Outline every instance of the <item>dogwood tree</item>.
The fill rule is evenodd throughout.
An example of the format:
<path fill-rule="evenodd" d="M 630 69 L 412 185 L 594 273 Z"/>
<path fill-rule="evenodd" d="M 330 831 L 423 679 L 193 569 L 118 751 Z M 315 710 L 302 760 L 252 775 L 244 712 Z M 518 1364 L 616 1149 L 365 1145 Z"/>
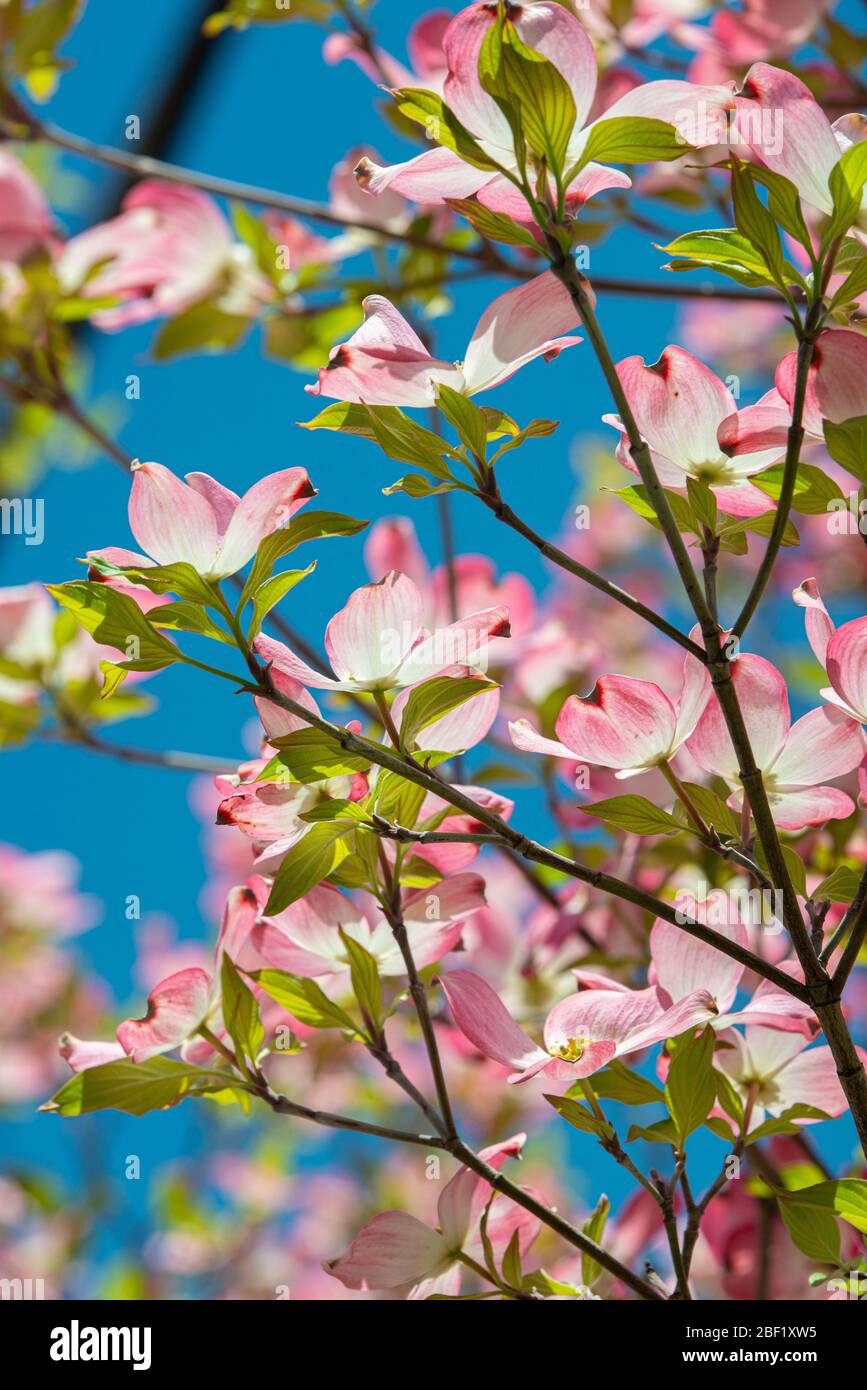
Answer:
<path fill-rule="evenodd" d="M 262 725 L 257 757 L 216 771 L 216 823 L 236 869 L 209 960 L 170 970 L 149 992 L 141 1015 L 59 1042 L 70 1075 L 41 1109 L 65 1118 L 113 1108 L 132 1114 L 210 1101 L 289 1124 L 368 1134 L 408 1156 L 432 1155 L 448 1165 L 434 1209 L 419 1190 L 349 1229 L 324 1266 L 341 1288 L 416 1298 L 688 1300 L 693 1297 L 807 1297 L 867 1270 L 867 1057 L 860 1046 L 867 909 L 863 821 L 867 618 L 837 595 L 864 580 L 863 537 L 837 537 L 831 523 L 867 485 L 865 130 L 862 87 L 845 62 L 857 40 L 816 2 L 791 26 L 769 0 L 734 9 L 659 1 L 623 7 L 491 0 L 423 17 L 408 34 L 409 68 L 379 47 L 365 6 L 327 0 L 278 13 L 269 0 L 229 0 L 207 32 L 283 19 L 326 26 L 326 61 L 354 60 L 385 92 L 390 118 L 419 152 L 392 165 L 358 150 L 334 172 L 327 207 L 101 147 L 44 121 L 34 100 L 64 27 L 33 49 L 37 9 L 10 9 L 3 90 L 5 149 L 0 166 L 2 391 L 75 426 L 130 475 L 128 522 L 86 555 L 86 577 L 0 591 L 0 716 L 9 742 L 47 734 L 135 762 L 138 751 L 105 735 L 173 665 L 194 668 L 205 701 L 243 703 Z M 257 331 L 267 352 L 308 373 L 312 412 L 294 441 L 300 464 L 275 473 L 251 458 L 242 497 L 211 475 L 128 458 L 76 398 L 72 323 L 113 331 L 154 319 L 156 356 L 229 348 Z M 762 313 L 759 398 L 744 406 L 696 326 L 649 363 L 637 353 L 616 361 L 605 330 L 609 297 L 648 289 L 619 275 L 618 229 L 630 222 L 661 247 L 671 294 L 700 296 L 735 341 L 739 316 Z M 522 517 L 522 495 L 564 462 L 537 365 L 538 419 L 509 414 L 509 380 L 540 358 L 568 378 L 594 358 L 609 389 L 607 490 L 585 481 L 592 523 L 557 541 Z M 141 175 L 116 216 L 67 239 L 25 160 L 32 146 L 61 148 Z M 603 1198 L 587 1213 L 551 1169 L 522 1182 L 513 1163 L 556 1125 L 625 1170 L 634 1193 L 618 1212 Z M 490 556 L 453 553 L 453 506 L 469 517 L 484 509 L 557 572 L 544 599 Z M 373 525 L 342 513 L 314 449 L 320 430 L 341 434 L 386 502 Z M 756 648 L 757 615 L 774 627 L 795 616 L 803 608 L 807 712 L 793 720 L 787 674 Z M 501 279 L 457 363 L 446 356 L 467 334 L 435 316 L 468 274 Z M 302 637 L 305 584 L 317 564 L 345 597 L 319 639 Z M 437 507 L 444 563 L 432 571 L 411 525 L 414 507 Z M 823 1125 L 847 1116 L 853 1159 L 832 1173 L 821 1154 Z M 363 533 L 370 582 L 346 594 L 338 553 Z M 660 34 L 685 58 L 662 79 L 641 69 Z M 717 1176 L 700 1185 L 692 1159 L 698 1133 L 717 1146 Z M 376 247 L 373 293 L 342 265 Z M 692 226 L 667 238 L 647 228 L 680 204 Z M 167 765 L 213 771 L 214 755 L 165 754 Z M 610 235 L 585 263 L 591 213 Z M 824 64 L 793 71 L 807 43 L 818 44 Z M 546 793 L 545 829 L 533 809 L 533 781 Z M 734 1252 L 733 1216 L 752 1253 Z"/>

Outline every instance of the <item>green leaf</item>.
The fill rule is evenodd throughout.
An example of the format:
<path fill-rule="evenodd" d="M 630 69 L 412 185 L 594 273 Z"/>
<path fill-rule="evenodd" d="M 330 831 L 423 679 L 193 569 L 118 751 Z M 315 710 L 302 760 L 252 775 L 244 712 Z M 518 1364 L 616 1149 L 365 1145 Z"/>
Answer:
<path fill-rule="evenodd" d="M 258 587 L 252 595 L 253 607 L 253 615 L 247 637 L 250 644 L 258 635 L 265 617 L 299 582 L 307 577 L 316 569 L 315 559 L 306 569 L 292 570 L 285 571 L 273 576 Z"/>
<path fill-rule="evenodd" d="M 824 1120 L 830 1118 L 825 1112 L 805 1103 L 799 1103 L 785 1110 L 780 1116 L 771 1118 L 750 1131 L 746 1145 L 752 1145 L 764 1139 L 785 1134 L 797 1134 L 801 1127 L 797 1121 L 805 1119 L 814 1120 Z"/>
<path fill-rule="evenodd" d="M 692 148 L 679 134 L 675 127 L 661 120 L 637 116 L 598 119 L 590 128 L 588 138 L 580 159 L 569 171 L 566 181 L 570 182 L 581 169 L 593 161 L 605 164 L 638 164 L 673 160 L 680 158 Z"/>
<path fill-rule="evenodd" d="M 496 451 L 489 461 L 493 465 L 506 453 L 521 446 L 525 441 L 531 438 L 547 436 L 555 432 L 560 422 L 539 418 L 533 420 L 525 427 L 519 430 Z M 490 431 L 487 438 L 491 438 Z"/>
<path fill-rule="evenodd" d="M 576 108 L 570 87 L 556 67 L 542 54 L 523 43 L 514 25 L 498 16 L 497 22 L 489 29 L 479 55 L 478 75 L 482 86 L 505 114 L 515 134 L 519 133 L 532 152 L 556 178 L 562 174 L 570 138 L 576 122 Z"/>
<path fill-rule="evenodd" d="M 717 1096 L 720 1106 L 736 1125 L 736 1132 L 740 1132 L 744 1119 L 744 1106 L 740 1095 L 731 1080 L 726 1073 L 714 1067 L 713 1073 Z"/>
<path fill-rule="evenodd" d="M 127 660 L 116 663 L 129 670 L 157 670 L 183 658 L 173 642 L 156 632 L 134 600 L 105 584 L 91 581 L 72 581 L 62 585 L 47 585 L 46 589 L 61 606 L 69 610 L 78 622 L 99 644 L 114 648 L 127 655 Z"/>
<path fill-rule="evenodd" d="M 243 30 L 251 23 L 280 23 L 300 18 L 325 21 L 332 15 L 329 0 L 284 0 L 280 5 L 273 0 L 229 0 L 223 9 L 209 16 L 204 22 L 202 30 L 206 37 L 214 37 L 228 28 Z"/>
<path fill-rule="evenodd" d="M 50 67 L 55 50 L 79 16 L 82 0 L 43 0 L 20 13 L 14 32 L 12 59 L 15 72 L 25 74 L 34 69 Z M 4 23 L 4 39 L 7 32 L 8 18 Z"/>
<path fill-rule="evenodd" d="M 346 752 L 337 744 L 318 729 L 310 727 L 300 729 L 274 741 L 279 751 L 275 760 L 290 773 L 291 779 L 303 783 L 315 782 L 368 770 L 371 764 L 368 757 Z"/>
<path fill-rule="evenodd" d="M 374 1034 L 378 1033 L 383 1016 L 382 999 L 382 991 L 377 961 L 365 947 L 348 935 L 341 926 L 339 932 L 349 958 L 351 979 L 353 991 L 366 1021 L 370 1024 Z"/>
<path fill-rule="evenodd" d="M 832 458 L 851 473 L 863 484 L 867 485 L 867 415 L 852 418 L 838 425 L 827 420 L 823 421 L 823 430 L 826 445 Z"/>
<path fill-rule="evenodd" d="M 762 258 L 750 241 L 735 228 L 719 228 L 693 231 L 677 238 L 661 249 L 671 254 L 676 258 L 665 267 L 677 273 L 701 267 L 715 270 L 748 287 L 768 286 L 774 282 Z"/>
<path fill-rule="evenodd" d="M 354 832 L 354 824 L 333 821 L 312 825 L 306 834 L 290 850 L 277 872 L 265 910 L 267 915 L 274 916 L 296 901 L 331 874 L 350 852 L 350 847 L 346 842 L 347 836 Z"/>
<path fill-rule="evenodd" d="M 829 1180 L 813 1186 L 799 1189 L 792 1199 L 799 1204 L 832 1212 L 863 1233 L 867 1233 L 867 1180 L 859 1178 L 845 1178 L 837 1180 Z"/>
<path fill-rule="evenodd" d="M 755 163 L 742 166 L 752 179 L 764 185 L 768 193 L 768 208 L 773 219 L 812 255 L 812 241 L 802 213 L 799 191 L 795 184 L 781 175 L 761 165 Z"/>
<path fill-rule="evenodd" d="M 716 535 L 718 516 L 718 511 L 716 497 L 708 485 L 704 482 L 688 477 L 687 482 L 687 495 L 692 512 L 696 519 L 712 533 Z"/>
<path fill-rule="evenodd" d="M 10 701 L 0 701 L 0 748 L 14 746 L 23 742 L 41 723 L 41 711 L 38 704 L 20 704 Z"/>
<path fill-rule="evenodd" d="M 102 659 L 99 663 L 99 667 L 104 677 L 103 685 L 100 694 L 100 700 L 108 700 L 113 696 L 127 676 L 128 672 L 115 664 Z"/>
<path fill-rule="evenodd" d="M 857 871 L 845 865 L 838 865 L 812 892 L 810 896 L 815 903 L 827 898 L 834 902 L 846 904 L 851 903 L 859 887 L 860 876 Z"/>
<path fill-rule="evenodd" d="M 198 351 L 217 352 L 237 349 L 250 327 L 252 320 L 246 317 L 227 313 L 215 304 L 205 301 L 192 306 L 165 323 L 159 332 L 151 350 L 159 361 Z"/>
<path fill-rule="evenodd" d="M 778 230 L 773 217 L 758 197 L 750 174 L 733 155 L 731 161 L 731 175 L 732 197 L 737 228 L 758 253 L 776 284 L 781 286 L 786 284 L 784 261 Z"/>
<path fill-rule="evenodd" d="M 838 1267 L 841 1259 L 840 1242 L 840 1229 L 833 1215 L 819 1208 L 798 1202 L 796 1198 L 780 1198 L 778 1203 L 781 1216 L 794 1245 L 810 1259 Z"/>
<path fill-rule="evenodd" d="M 221 964 L 221 1011 L 226 1030 L 241 1055 L 245 1055 L 255 1064 L 264 1044 L 264 1032 L 256 999 L 243 980 L 233 962 L 224 953 Z"/>
<path fill-rule="evenodd" d="M 481 462 L 485 461 L 487 437 L 487 421 L 481 410 L 467 397 L 441 382 L 435 384 L 437 404 L 441 412 L 456 431 L 463 444 L 467 447 L 473 456 Z"/>
<path fill-rule="evenodd" d="M 627 504 L 631 509 L 648 521 L 657 529 L 661 529 L 654 507 L 643 485 L 636 485 L 621 489 L 614 490 L 614 494 Z M 679 494 L 668 489 L 664 490 L 679 530 L 684 533 L 694 533 L 701 536 L 701 524 L 693 514 L 688 500 Z"/>
<path fill-rule="evenodd" d="M 479 234 L 489 240 L 508 245 L 522 246 L 538 252 L 539 244 L 530 229 L 518 223 L 506 214 L 490 210 L 474 199 L 446 198 L 445 202 L 457 213 L 467 219 Z"/>
<path fill-rule="evenodd" d="M 853 225 L 860 215 L 865 182 L 867 178 L 867 145 L 862 141 L 853 144 L 845 151 L 831 171 L 828 181 L 833 203 L 832 214 L 824 230 L 821 251 L 823 256 L 834 240 L 842 235 Z"/>
<path fill-rule="evenodd" d="M 352 821 L 359 825 L 371 825 L 370 815 L 361 804 L 350 800 L 336 797 L 327 797 L 306 811 L 299 813 L 299 819 L 307 823 L 338 820 Z"/>
<path fill-rule="evenodd" d="M 178 1103 L 187 1095 L 200 1095 L 208 1091 L 223 1090 L 233 1079 L 228 1073 L 224 1076 L 160 1056 L 136 1064 L 127 1058 L 90 1068 L 71 1077 L 42 1109 L 65 1116 L 75 1116 L 105 1109 L 115 1109 L 131 1115 L 142 1115 L 153 1110 L 168 1108 Z"/>
<path fill-rule="evenodd" d="M 665 1087 L 665 1100 L 677 1133 L 678 1147 L 682 1149 L 687 1138 L 704 1123 L 716 1100 L 716 1085 L 713 1068 L 715 1037 L 713 1029 L 707 1026 L 698 1037 L 682 1041 L 675 1051 L 669 1069 Z"/>
<path fill-rule="evenodd" d="M 581 1230 L 597 1245 L 601 1243 L 610 1209 L 610 1203 L 604 1194 L 599 1200 L 592 1214 L 583 1224 Z M 589 1255 L 582 1253 L 582 1283 L 591 1287 L 601 1273 L 601 1266 Z"/>
<path fill-rule="evenodd" d="M 265 969 L 251 973 L 251 978 L 276 1002 L 289 1012 L 300 1023 L 317 1028 L 339 1028 L 357 1035 L 358 1029 L 352 1017 L 331 1000 L 314 980 L 300 977 L 275 969 Z"/>
<path fill-rule="evenodd" d="M 444 461 L 444 455 L 461 460 L 461 456 L 436 433 L 418 424 L 395 407 L 367 407 L 373 438 L 388 456 L 397 461 L 419 466 L 440 480 L 449 481 L 453 479 L 453 474 Z"/>
<path fill-rule="evenodd" d="M 627 1142 L 633 1142 L 639 1139 L 652 1143 L 663 1143 L 676 1146 L 677 1134 L 673 1122 L 669 1119 L 663 1119 L 649 1126 L 632 1125 L 627 1134 Z"/>
<path fill-rule="evenodd" d="M 186 562 L 176 562 L 166 565 L 144 566 L 121 566 L 115 565 L 98 556 L 93 556 L 89 562 L 91 569 L 107 576 L 122 576 L 132 583 L 143 585 L 152 592 L 162 595 L 169 593 L 175 594 L 181 599 L 197 604 L 214 606 L 216 602 L 214 591 L 208 581 L 201 577 L 192 565 Z"/>
<path fill-rule="evenodd" d="M 806 876 L 806 867 L 797 852 L 787 845 L 781 845 L 782 851 L 791 878 L 797 893 L 803 897 L 807 897 Z M 755 849 L 756 860 L 768 878 L 774 879 L 767 862 L 761 843 L 757 841 Z"/>
<path fill-rule="evenodd" d="M 723 549 L 729 549 L 735 541 L 748 534 L 755 534 L 768 538 L 774 525 L 775 513 L 769 512 L 755 516 L 743 518 L 730 518 L 720 525 L 718 532 Z M 782 544 L 785 548 L 799 545 L 800 540 L 799 534 L 793 523 L 788 520 L 783 535 Z"/>
<path fill-rule="evenodd" d="M 682 825 L 669 814 L 644 797 L 634 794 L 610 798 L 597 803 L 577 807 L 581 812 L 634 834 L 645 835 L 670 834 L 683 829 Z"/>
<path fill-rule="evenodd" d="M 792 509 L 802 514 L 817 515 L 828 513 L 830 501 L 842 499 L 844 495 L 838 484 L 817 466 L 803 463 L 798 467 L 792 504 Z M 784 474 L 784 464 L 778 464 L 751 478 L 751 483 L 775 501 L 780 498 Z"/>
<path fill-rule="evenodd" d="M 390 485 L 382 489 L 383 494 L 387 496 L 402 493 L 417 500 L 423 499 L 436 495 L 448 493 L 457 489 L 468 490 L 456 482 L 445 482 L 435 483 L 419 474 L 409 474 L 402 477 Z"/>
<path fill-rule="evenodd" d="M 310 430 L 323 429 L 355 435 L 378 444 L 385 454 L 396 461 L 409 463 L 422 468 L 441 480 L 449 481 L 454 477 L 444 461 L 447 458 L 463 463 L 463 456 L 436 433 L 420 425 L 397 407 L 387 406 L 366 406 L 338 402 L 328 407 L 312 420 L 302 423 L 302 427 Z"/>
<path fill-rule="evenodd" d="M 520 1245 L 521 1232 L 516 1228 L 513 1232 L 503 1257 L 501 1269 L 503 1279 L 511 1288 L 522 1289 L 523 1278 Z"/>
<path fill-rule="evenodd" d="M 867 255 L 862 250 L 856 261 L 844 263 L 843 253 L 838 255 L 834 270 L 841 272 L 845 269 L 850 269 L 845 279 L 830 300 L 829 308 L 832 312 L 853 305 L 867 290 Z M 845 316 L 847 320 L 851 315 L 851 309 Z"/>
<path fill-rule="evenodd" d="M 151 610 L 150 621 L 154 627 L 161 629 L 185 631 L 195 633 L 234 647 L 235 643 L 230 635 L 214 623 L 202 606 L 189 602 L 183 601 L 163 605 Z"/>
<path fill-rule="evenodd" d="M 415 826 L 418 814 L 426 796 L 425 788 L 400 776 L 395 772 L 379 768 L 373 788 L 374 798 L 373 803 L 376 813 L 388 821 L 411 829 Z"/>
<path fill-rule="evenodd" d="M 614 1132 L 610 1124 L 599 1121 L 588 1107 L 565 1095 L 556 1095 L 544 1093 L 544 1098 L 573 1128 L 593 1134 L 600 1138 L 611 1138 Z"/>
<path fill-rule="evenodd" d="M 739 818 L 712 789 L 698 784 L 686 782 L 684 786 L 690 798 L 704 821 L 721 835 L 738 838 L 740 834 Z M 683 806 L 678 802 L 673 813 L 677 819 L 687 825 L 692 825 Z"/>
<path fill-rule="evenodd" d="M 425 681 L 413 689 L 408 698 L 401 717 L 400 734 L 402 747 L 411 749 L 422 730 L 470 700 L 498 688 L 495 682 L 473 677 L 455 677 L 441 676 Z"/>
<path fill-rule="evenodd" d="M 366 528 L 369 523 L 342 514 L 322 511 L 306 511 L 290 519 L 289 523 L 263 539 L 259 546 L 251 569 L 243 589 L 240 601 L 241 607 L 271 573 L 275 562 L 302 544 L 316 540 L 354 536 Z"/>
<path fill-rule="evenodd" d="M 631 1069 L 619 1060 L 613 1060 L 598 1072 L 594 1074 L 592 1079 L 595 1092 L 602 1099 L 611 1099 L 630 1106 L 636 1106 L 664 1101 L 664 1091 L 654 1083 Z"/>
<path fill-rule="evenodd" d="M 399 89 L 393 93 L 398 111 L 409 120 L 423 127 L 429 139 L 457 153 L 463 161 L 479 169 L 497 171 L 501 169 L 500 165 L 489 156 L 439 96 L 427 90 L 417 88 Z"/>

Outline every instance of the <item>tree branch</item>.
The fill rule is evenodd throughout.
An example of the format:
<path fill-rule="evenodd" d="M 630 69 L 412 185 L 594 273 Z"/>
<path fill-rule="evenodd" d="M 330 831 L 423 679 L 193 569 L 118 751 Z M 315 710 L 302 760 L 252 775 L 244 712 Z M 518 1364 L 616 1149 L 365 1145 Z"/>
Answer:
<path fill-rule="evenodd" d="M 446 245 L 419 234 L 386 227 L 377 222 L 359 219 L 348 220 L 324 204 L 180 166 L 165 161 L 100 144 L 50 123 L 41 121 L 31 113 L 21 110 L 15 115 L 29 131 L 30 138 L 44 140 L 65 151 L 141 178 L 154 178 L 198 188 L 213 195 L 281 211 L 327 225 L 364 231 L 384 240 L 441 253 L 475 265 L 481 273 L 497 273 L 521 280 L 532 278 L 540 272 L 538 268 L 510 262 L 485 245 L 481 250 Z M 618 277 L 598 277 L 596 282 L 599 289 L 609 293 L 689 300 L 719 300 L 778 303 L 777 294 L 759 289 L 721 289 L 710 283 L 701 284 L 636 282 Z"/>

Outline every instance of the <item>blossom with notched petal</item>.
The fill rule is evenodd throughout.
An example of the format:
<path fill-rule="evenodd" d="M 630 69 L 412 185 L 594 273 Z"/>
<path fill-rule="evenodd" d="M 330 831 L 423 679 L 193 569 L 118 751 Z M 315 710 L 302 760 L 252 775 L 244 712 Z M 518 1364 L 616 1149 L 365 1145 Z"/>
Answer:
<path fill-rule="evenodd" d="M 639 355 L 618 362 L 617 372 L 640 431 L 649 446 L 658 476 L 665 487 L 683 490 L 689 478 L 706 483 L 713 491 L 720 509 L 734 516 L 751 516 L 773 510 L 773 501 L 749 482 L 749 478 L 778 461 L 785 448 L 785 434 L 781 445 L 776 441 L 769 447 L 758 446 L 752 451 L 731 448 L 730 439 L 739 435 L 737 403 L 726 385 L 704 364 L 681 347 L 667 346 L 656 363 L 648 366 Z M 633 473 L 639 472 L 630 454 L 628 437 L 618 416 L 609 414 L 602 418 L 622 432 L 617 452 L 618 460 Z"/>
<path fill-rule="evenodd" d="M 518 163 L 512 130 L 503 113 L 478 79 L 481 48 L 497 16 L 497 7 L 489 3 L 474 3 L 462 10 L 449 26 L 442 41 L 449 72 L 443 88 L 447 106 L 493 160 L 504 168 L 517 173 Z M 439 146 L 401 164 L 384 168 L 363 160 L 356 171 L 362 186 L 375 196 L 390 188 L 417 202 L 428 203 L 476 195 L 481 204 L 527 224 L 532 221 L 529 205 L 514 183 L 503 174 L 465 163 L 457 153 Z M 597 59 L 593 44 L 581 23 L 560 3 L 509 5 L 509 17 L 522 43 L 542 55 L 555 67 L 570 89 L 575 107 L 575 117 L 564 164 L 569 169 L 583 154 L 593 125 L 587 123 L 597 87 Z M 680 122 L 694 110 L 713 111 L 733 105 L 730 92 L 722 87 L 702 87 L 683 81 L 666 80 L 640 84 L 605 110 L 603 119 L 640 116 Z M 590 161 L 571 181 L 566 190 L 566 209 L 573 214 L 593 195 L 607 188 L 630 188 L 631 180 L 624 172 Z"/>
<path fill-rule="evenodd" d="M 803 200 L 822 213 L 830 214 L 834 205 L 828 178 L 847 149 L 864 138 L 864 117 L 857 115 L 844 115 L 832 124 L 806 84 L 793 73 L 758 61 L 749 69 L 735 98 L 737 132 L 756 157 L 771 170 L 792 182 Z M 862 209 L 867 199 L 866 189 L 862 201 Z"/>
<path fill-rule="evenodd" d="M 813 347 L 813 356 L 808 372 L 802 419 L 806 443 L 822 443 L 826 421 L 836 424 L 867 414 L 867 340 L 861 332 L 837 327 L 820 333 Z M 780 360 L 775 373 L 775 387 L 752 406 L 748 406 L 723 421 L 719 431 L 720 441 L 733 458 L 747 458 L 760 451 L 783 452 L 787 443 L 798 372 L 796 352 L 791 352 Z"/>
<path fill-rule="evenodd" d="M 184 482 L 161 464 L 134 462 L 128 513 L 131 530 L 148 557 L 114 549 L 92 552 L 92 556 L 129 566 L 167 565 L 176 562 L 190 563 L 203 577 L 220 578 L 236 573 L 252 559 L 262 539 L 285 525 L 315 492 L 305 469 L 297 467 L 270 474 L 251 486 L 242 498 L 207 474 L 196 472 L 187 474 Z"/>
<path fill-rule="evenodd" d="M 554 1006 L 543 1025 L 544 1048 L 539 1047 L 514 1020 L 493 988 L 482 977 L 466 969 L 444 972 L 438 979 L 446 995 L 455 1025 L 480 1052 L 510 1069 L 509 1083 L 520 1083 L 542 1073 L 552 1082 L 572 1082 L 590 1075 L 617 1057 L 627 1055 L 710 1021 L 717 1011 L 711 994 L 700 988 L 667 1008 L 656 987 L 640 990 L 591 990 L 571 995 Z"/>
<path fill-rule="evenodd" d="M 392 571 L 380 581 L 354 590 L 345 606 L 328 622 L 324 643 L 336 677 L 317 672 L 283 644 L 262 635 L 256 639 L 256 652 L 278 673 L 308 687 L 337 691 L 383 691 L 414 685 L 455 665 L 476 667 L 484 663 L 489 640 L 510 635 L 508 611 L 502 606 L 471 614 L 448 626 L 428 634 L 423 625 L 423 598 L 418 588 L 407 576 Z"/>
<path fill-rule="evenodd" d="M 709 990 L 720 1013 L 710 1021 L 715 1030 L 729 1027 L 736 1023 L 752 1023 L 800 1033 L 811 1040 L 818 1030 L 818 1021 L 809 1005 L 772 982 L 761 980 L 749 1001 L 741 1008 L 735 1007 L 735 998 L 746 968 L 741 962 L 686 933 L 674 923 L 660 918 L 654 923 L 650 938 L 652 979 L 669 1005 L 700 988 Z M 743 947 L 749 946 L 749 931 L 743 919 L 741 903 L 736 894 L 729 897 L 724 921 L 713 921 L 713 929 Z M 681 907 L 693 919 L 704 921 L 706 914 L 700 902 L 680 899 Z M 576 978 L 581 979 L 581 971 L 575 971 Z"/>
<path fill-rule="evenodd" d="M 561 336 L 578 325 L 579 319 L 568 292 L 553 273 L 549 271 L 498 297 L 488 306 L 475 328 L 461 366 L 433 357 L 410 324 L 388 299 L 377 294 L 363 300 L 365 321 L 347 342 L 332 349 L 328 366 L 319 371 L 317 382 L 304 387 L 308 393 L 346 402 L 405 407 L 428 407 L 435 404 L 438 383 L 470 397 L 500 384 L 529 362 L 541 356 L 550 361 L 564 349 L 581 341 L 577 336 Z"/>
<path fill-rule="evenodd" d="M 670 760 L 693 731 L 707 702 L 711 687 L 707 670 L 698 659 L 688 654 L 684 662 L 682 690 L 676 703 L 655 683 L 613 674 L 600 677 L 593 691 L 587 697 L 570 696 L 562 707 L 555 726 L 559 742 L 542 737 L 523 719 L 509 725 L 513 745 L 520 749 L 616 769 L 618 779 L 634 776 Z"/>
<path fill-rule="evenodd" d="M 732 664 L 732 676 L 755 759 L 762 773 L 775 824 L 781 829 L 794 830 L 849 816 L 855 807 L 848 794 L 824 783 L 854 770 L 864 754 L 864 739 L 857 721 L 841 709 L 825 705 L 810 711 L 792 725 L 785 679 L 770 662 L 755 654 L 740 654 Z M 685 746 L 705 771 L 723 778 L 733 790 L 727 804 L 737 809 L 742 806 L 743 792 L 739 774 L 740 762 L 729 735 L 718 701 L 710 700 Z"/>
<path fill-rule="evenodd" d="M 843 1114 L 848 1106 L 830 1047 L 824 1045 L 807 1049 L 809 1040 L 800 1034 L 761 1026 L 747 1027 L 743 1036 L 732 1030 L 722 1035 L 726 1045 L 716 1054 L 714 1064 L 726 1074 L 745 1101 L 752 1094 L 754 1101 L 750 1118 L 750 1129 L 756 1128 L 768 1116 L 777 1117 L 793 1106 L 800 1104 L 812 1106 L 833 1118 Z M 857 1048 L 861 1061 L 867 1060 L 867 1053 Z M 812 1123 L 803 1119 L 798 1123 Z"/>

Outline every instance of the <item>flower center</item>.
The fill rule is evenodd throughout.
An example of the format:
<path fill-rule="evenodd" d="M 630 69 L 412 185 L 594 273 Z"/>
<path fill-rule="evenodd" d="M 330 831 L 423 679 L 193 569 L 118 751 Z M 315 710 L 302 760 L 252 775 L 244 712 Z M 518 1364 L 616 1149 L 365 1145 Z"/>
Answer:
<path fill-rule="evenodd" d="M 690 475 L 697 480 L 710 485 L 726 480 L 731 475 L 731 463 L 727 457 L 723 456 L 717 459 L 693 464 L 690 469 Z"/>
<path fill-rule="evenodd" d="M 569 1062 L 577 1062 L 582 1058 L 587 1039 L 571 1037 L 556 1047 L 551 1049 L 551 1055 L 561 1060 Z"/>

